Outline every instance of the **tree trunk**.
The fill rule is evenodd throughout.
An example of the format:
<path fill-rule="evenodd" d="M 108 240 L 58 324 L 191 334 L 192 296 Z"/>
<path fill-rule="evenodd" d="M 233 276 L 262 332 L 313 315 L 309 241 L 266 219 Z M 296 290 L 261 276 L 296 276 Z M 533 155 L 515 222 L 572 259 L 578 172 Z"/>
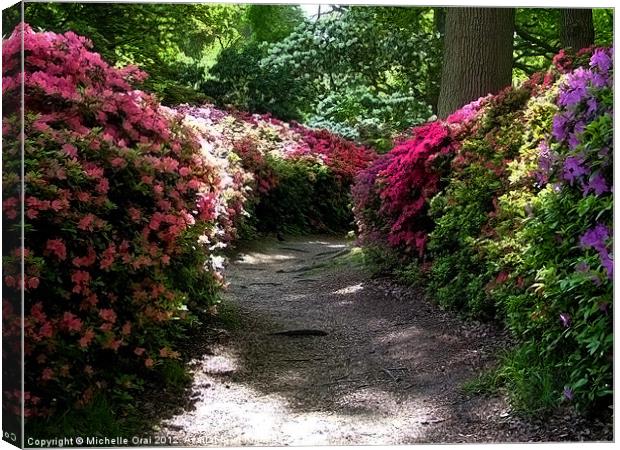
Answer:
<path fill-rule="evenodd" d="M 563 48 L 571 48 L 575 51 L 588 47 L 594 43 L 594 30 L 592 9 L 561 9 L 561 24 L 560 28 L 561 38 L 561 43 Z"/>
<path fill-rule="evenodd" d="M 497 91 L 510 84 L 512 76 L 513 42 L 515 10 L 511 8 L 483 8 L 466 7 L 462 8 L 448 8 L 446 19 L 446 33 L 444 43 L 444 53 L 438 111 L 440 117 L 444 118 L 463 105 L 482 96 Z"/>

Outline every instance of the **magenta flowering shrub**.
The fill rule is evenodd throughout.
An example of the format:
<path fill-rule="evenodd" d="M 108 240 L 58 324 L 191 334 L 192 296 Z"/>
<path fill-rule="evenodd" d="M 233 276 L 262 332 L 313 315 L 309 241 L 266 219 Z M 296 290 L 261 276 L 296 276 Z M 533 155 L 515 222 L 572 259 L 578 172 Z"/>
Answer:
<path fill-rule="evenodd" d="M 195 133 L 161 109 L 151 96 L 133 89 L 131 84 L 144 79 L 144 74 L 132 68 L 114 69 L 89 49 L 91 42 L 74 34 L 36 33 L 25 24 L 24 28 L 25 74 L 25 247 L 8 249 L 8 257 L 3 258 L 3 291 L 17 292 L 25 288 L 25 416 L 48 416 L 67 407 L 87 405 L 99 392 L 129 396 L 140 389 L 144 377 L 180 354 L 170 347 L 170 332 L 176 319 L 185 319 L 197 305 L 204 309 L 215 301 L 214 291 L 222 281 L 218 256 L 212 251 L 234 234 L 230 229 L 236 211 L 223 195 L 222 171 L 203 154 Z M 12 175 L 20 172 L 19 115 L 3 117 L 4 158 L 3 199 L 4 222 L 12 230 L 19 230 L 19 177 Z M 20 95 L 19 76 L 20 35 L 17 30 L 3 44 L 3 95 L 8 98 Z M 4 301 L 4 322 L 19 324 L 19 313 Z M 9 326 L 3 331 L 7 337 L 20 333 L 19 326 Z M 25 278 L 20 277 L 20 256 L 24 256 Z M 179 276 L 178 266 L 184 266 L 183 278 Z"/>
<path fill-rule="evenodd" d="M 441 179 L 448 171 L 450 162 L 459 146 L 459 141 L 475 123 L 480 110 L 487 99 L 481 99 L 464 107 L 443 121 L 430 122 L 412 129 L 409 136 L 403 136 L 389 153 L 380 157 L 374 164 L 358 175 L 353 191 L 354 199 L 354 209 L 361 242 L 366 244 L 375 243 L 386 243 L 391 248 L 400 250 L 407 255 L 416 255 L 421 259 L 425 253 L 428 234 L 434 225 L 427 214 L 430 200 L 439 190 Z"/>

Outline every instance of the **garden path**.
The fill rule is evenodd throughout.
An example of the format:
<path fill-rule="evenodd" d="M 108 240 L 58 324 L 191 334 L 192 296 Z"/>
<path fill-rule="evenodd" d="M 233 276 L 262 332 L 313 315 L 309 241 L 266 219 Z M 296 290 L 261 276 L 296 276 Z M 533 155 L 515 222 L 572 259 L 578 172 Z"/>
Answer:
<path fill-rule="evenodd" d="M 350 250 L 352 244 L 341 238 L 316 236 L 259 242 L 239 252 L 227 272 L 231 285 L 226 295 L 229 328 L 207 353 L 193 362 L 192 406 L 161 423 L 161 432 L 176 442 L 188 445 L 230 446 L 408 444 L 423 442 L 484 442 L 577 439 L 574 423 L 567 427 L 523 421 L 512 414 L 501 396 L 467 396 L 462 389 L 462 384 L 492 363 L 499 347 L 506 344 L 505 337 L 490 327 L 463 321 L 431 304 L 416 290 L 396 285 L 387 279 L 372 279 Z M 313 330 L 313 334 L 291 335 L 273 333 L 293 330 Z"/>

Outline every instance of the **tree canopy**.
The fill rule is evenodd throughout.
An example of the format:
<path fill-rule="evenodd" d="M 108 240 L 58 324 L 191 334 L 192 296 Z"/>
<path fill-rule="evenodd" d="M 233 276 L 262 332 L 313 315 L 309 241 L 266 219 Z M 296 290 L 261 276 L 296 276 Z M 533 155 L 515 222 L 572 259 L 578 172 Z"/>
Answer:
<path fill-rule="evenodd" d="M 136 64 L 150 75 L 142 87 L 154 93 L 166 104 L 214 102 L 219 105 L 260 113 L 270 113 L 282 119 L 294 119 L 312 126 L 325 127 L 346 137 L 387 149 L 396 135 L 411 126 L 428 120 L 437 110 L 447 7 L 378 7 L 336 6 L 313 17 L 306 17 L 298 6 L 225 4 L 37 3 L 25 4 L 25 20 L 35 28 L 58 32 L 71 30 L 92 39 L 96 51 L 114 65 Z M 561 10 L 545 8 L 517 8 L 515 18 L 513 78 L 519 80 L 548 67 L 561 46 Z M 610 43 L 613 36 L 613 12 L 609 9 L 593 9 L 592 18 L 596 45 Z M 20 19 L 18 10 L 7 10 L 3 16 L 4 30 L 11 30 Z"/>

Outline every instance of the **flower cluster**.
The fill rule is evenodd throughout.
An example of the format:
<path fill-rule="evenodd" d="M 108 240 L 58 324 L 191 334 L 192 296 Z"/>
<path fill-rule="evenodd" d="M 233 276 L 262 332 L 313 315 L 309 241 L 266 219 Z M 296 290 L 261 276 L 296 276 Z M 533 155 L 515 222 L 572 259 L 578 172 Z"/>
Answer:
<path fill-rule="evenodd" d="M 476 122 L 481 110 L 487 99 L 480 100 L 467 105 L 444 121 L 437 121 L 418 126 L 402 137 L 391 151 L 380 158 L 365 171 L 360 172 L 353 189 L 354 197 L 354 209 L 361 242 L 386 242 L 391 247 L 401 249 L 407 254 L 414 254 L 420 257 L 424 254 L 429 231 L 432 229 L 432 223 L 427 214 L 430 200 L 440 189 L 440 181 L 448 169 L 449 163 L 459 147 L 459 141 Z"/>

